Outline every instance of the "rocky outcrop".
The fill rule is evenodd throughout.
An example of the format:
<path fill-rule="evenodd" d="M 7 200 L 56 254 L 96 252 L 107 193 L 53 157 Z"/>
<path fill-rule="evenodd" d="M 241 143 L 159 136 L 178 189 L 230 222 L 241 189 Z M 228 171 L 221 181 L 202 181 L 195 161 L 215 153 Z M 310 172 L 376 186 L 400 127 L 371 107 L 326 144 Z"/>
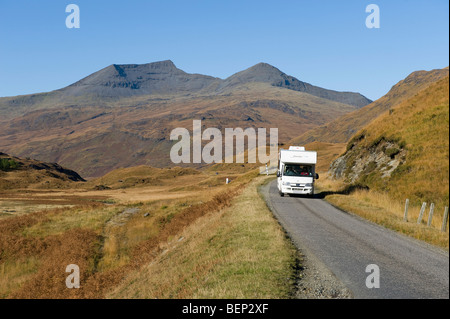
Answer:
<path fill-rule="evenodd" d="M 47 163 L 36 160 L 29 158 L 21 158 L 8 155 L 4 153 L 0 152 L 0 161 L 8 161 L 14 163 L 14 169 L 8 169 L 5 171 L 10 171 L 29 172 L 31 175 L 33 171 L 41 173 L 46 176 L 61 180 L 77 182 L 86 182 L 77 172 L 63 167 L 56 163 Z"/>
<path fill-rule="evenodd" d="M 405 162 L 406 156 L 406 151 L 404 148 L 404 143 L 398 141 L 388 140 L 382 137 L 375 141 L 367 148 L 360 147 L 359 142 L 357 141 L 350 142 L 346 153 L 334 161 L 331 165 L 329 171 L 329 175 L 336 179 L 344 179 L 347 183 L 356 184 L 366 184 L 367 181 L 373 179 L 387 179 L 391 177 L 393 173 L 401 164 Z M 365 136 L 360 136 L 359 139 L 363 140 Z"/>

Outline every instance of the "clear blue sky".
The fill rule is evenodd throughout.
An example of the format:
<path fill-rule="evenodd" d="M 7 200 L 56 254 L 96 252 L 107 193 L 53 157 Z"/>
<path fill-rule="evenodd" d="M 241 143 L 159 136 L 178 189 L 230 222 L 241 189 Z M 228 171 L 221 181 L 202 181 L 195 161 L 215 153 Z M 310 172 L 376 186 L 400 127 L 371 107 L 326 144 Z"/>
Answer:
<path fill-rule="evenodd" d="M 110 64 L 145 63 L 170 59 L 180 68 L 189 73 L 199 73 L 224 78 L 260 62 L 266 62 L 299 79 L 328 89 L 359 92 L 372 99 L 380 98 L 396 83 L 413 71 L 447 67 L 449 63 L 449 2 L 445 0 L 342 0 L 278 1 L 252 0 L 197 0 L 159 1 L 129 0 L 125 1 L 107 0 L 38 0 L 0 0 L 0 97 L 49 91 L 64 87 Z M 81 12 L 81 29 L 66 29 L 66 4 L 78 4 Z M 366 29 L 366 5 L 376 3 L 381 10 L 381 29 Z"/>

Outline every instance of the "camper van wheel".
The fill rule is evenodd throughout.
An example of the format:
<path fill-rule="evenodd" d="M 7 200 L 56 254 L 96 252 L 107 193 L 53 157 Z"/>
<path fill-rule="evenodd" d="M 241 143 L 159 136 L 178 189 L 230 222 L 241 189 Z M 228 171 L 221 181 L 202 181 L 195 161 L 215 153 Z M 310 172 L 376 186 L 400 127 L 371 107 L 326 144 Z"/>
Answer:
<path fill-rule="evenodd" d="M 284 197 L 284 193 L 280 192 L 279 193 L 281 197 Z"/>

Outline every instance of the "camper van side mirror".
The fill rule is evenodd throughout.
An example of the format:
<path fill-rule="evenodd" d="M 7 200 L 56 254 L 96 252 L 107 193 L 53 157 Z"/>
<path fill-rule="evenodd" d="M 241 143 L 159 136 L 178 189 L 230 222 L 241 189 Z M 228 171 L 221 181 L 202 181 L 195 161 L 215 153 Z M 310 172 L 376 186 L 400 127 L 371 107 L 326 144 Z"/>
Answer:
<path fill-rule="evenodd" d="M 281 175 L 279 169 L 277 172 L 277 177 L 280 177 Z"/>
<path fill-rule="evenodd" d="M 319 179 L 319 174 L 316 173 L 316 175 L 315 179 Z"/>

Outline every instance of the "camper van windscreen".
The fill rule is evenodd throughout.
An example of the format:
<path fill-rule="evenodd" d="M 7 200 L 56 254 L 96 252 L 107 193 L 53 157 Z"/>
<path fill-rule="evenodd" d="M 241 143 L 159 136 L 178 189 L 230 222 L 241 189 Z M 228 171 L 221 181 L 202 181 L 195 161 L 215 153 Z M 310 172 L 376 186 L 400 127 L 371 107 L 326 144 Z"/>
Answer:
<path fill-rule="evenodd" d="M 284 170 L 283 175 L 286 176 L 293 176 L 297 177 L 301 176 L 308 177 L 312 177 L 313 175 L 313 170 L 312 166 L 308 165 L 296 164 L 286 164 Z"/>

